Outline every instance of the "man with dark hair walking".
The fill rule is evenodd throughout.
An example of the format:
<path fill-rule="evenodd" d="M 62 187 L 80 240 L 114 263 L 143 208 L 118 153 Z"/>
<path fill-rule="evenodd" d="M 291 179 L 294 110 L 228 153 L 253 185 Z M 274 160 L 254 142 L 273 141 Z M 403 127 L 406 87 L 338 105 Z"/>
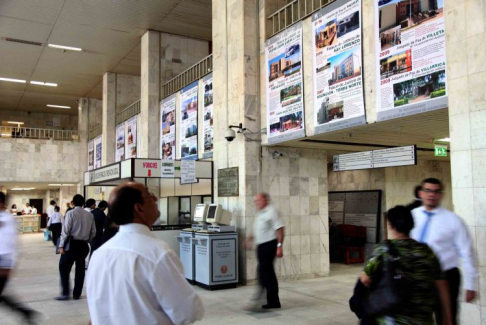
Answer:
<path fill-rule="evenodd" d="M 72 297 L 76 300 L 80 298 L 83 288 L 85 273 L 85 260 L 89 252 L 88 244 L 95 236 L 96 232 L 96 228 L 93 215 L 82 208 L 84 204 L 84 197 L 77 193 L 73 198 L 75 208 L 66 214 L 59 245 L 59 251 L 61 255 L 59 266 L 61 280 L 62 292 L 61 296 L 54 298 L 57 300 L 69 300 L 70 289 L 69 284 L 71 270 L 74 263 L 76 264 L 75 279 L 75 283 Z"/>
<path fill-rule="evenodd" d="M 201 319 L 204 313 L 202 301 L 184 277 L 180 260 L 167 244 L 155 238 L 150 229 L 159 216 L 156 197 L 151 194 L 146 187 L 139 183 L 130 182 L 120 185 L 112 191 L 109 204 L 110 214 L 114 222 L 120 226 L 119 233 L 99 248 L 93 256 L 88 270 L 87 281 L 87 295 L 92 325 L 125 324 L 189 324 Z"/>
<path fill-rule="evenodd" d="M 86 200 L 85 206 L 85 210 L 89 212 L 92 212 L 96 207 L 96 201 L 94 199 L 90 198 L 91 199 Z"/>
<path fill-rule="evenodd" d="M 104 211 L 105 211 L 108 206 L 107 202 L 103 200 L 98 205 L 98 207 L 91 212 L 93 214 L 96 227 L 96 234 L 92 241 L 90 243 L 91 251 L 90 255 L 90 259 L 95 250 L 99 248 L 101 246 L 102 242 L 103 235 L 105 222 L 106 222 L 106 215 Z"/>
<path fill-rule="evenodd" d="M 464 288 L 466 289 L 465 298 L 465 302 L 471 302 L 475 299 L 476 293 L 476 281 L 478 274 L 475 265 L 475 257 L 471 239 L 467 227 L 461 218 L 452 212 L 440 206 L 443 196 L 443 185 L 438 179 L 432 178 L 428 178 L 423 181 L 421 185 L 420 196 L 423 202 L 422 206 L 413 210 L 412 212 L 414 219 L 415 226 L 411 233 L 411 237 L 420 242 L 428 244 L 440 261 L 442 271 L 445 273 L 449 287 L 451 306 L 453 324 L 457 324 L 457 302 L 460 289 L 461 276 L 458 268 L 459 264 L 459 258 L 461 258 L 465 273 L 464 282 Z M 442 324 L 442 319 L 439 307 L 436 311 L 437 324 Z"/>
<path fill-rule="evenodd" d="M 418 185 L 414 188 L 414 200 L 409 204 L 405 207 L 410 211 L 414 210 L 414 209 L 419 207 L 422 205 L 422 201 L 420 197 L 420 193 L 421 187 L 422 186 Z"/>

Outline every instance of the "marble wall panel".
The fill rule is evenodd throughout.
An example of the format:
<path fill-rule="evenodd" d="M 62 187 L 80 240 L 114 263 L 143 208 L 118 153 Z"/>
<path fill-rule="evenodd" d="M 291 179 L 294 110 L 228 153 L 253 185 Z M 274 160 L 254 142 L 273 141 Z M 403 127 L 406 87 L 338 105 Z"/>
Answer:
<path fill-rule="evenodd" d="M 75 115 L 44 113 L 28 112 L 22 111 L 0 110 L 0 121 L 13 121 L 24 122 L 24 127 L 35 128 L 51 129 L 68 130 L 77 130 L 78 126 L 78 117 L 79 116 Z M 51 124 L 54 118 L 60 119 L 60 126 L 55 126 Z M 77 105 L 73 102 L 73 106 L 72 110 L 75 110 Z"/>

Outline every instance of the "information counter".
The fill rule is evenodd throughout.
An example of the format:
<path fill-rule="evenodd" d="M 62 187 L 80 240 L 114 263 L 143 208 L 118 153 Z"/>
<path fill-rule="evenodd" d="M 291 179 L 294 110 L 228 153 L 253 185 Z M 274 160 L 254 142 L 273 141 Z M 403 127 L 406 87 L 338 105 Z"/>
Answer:
<path fill-rule="evenodd" d="M 24 233 L 39 232 L 40 228 L 41 216 L 39 215 L 23 215 L 21 216 L 16 216 L 18 232 L 20 233 Z"/>

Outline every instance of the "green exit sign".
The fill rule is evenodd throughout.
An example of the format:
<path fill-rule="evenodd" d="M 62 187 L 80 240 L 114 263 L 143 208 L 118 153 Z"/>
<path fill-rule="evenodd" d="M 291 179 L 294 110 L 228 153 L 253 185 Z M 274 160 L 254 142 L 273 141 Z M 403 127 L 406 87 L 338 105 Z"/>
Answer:
<path fill-rule="evenodd" d="M 442 157 L 447 157 L 447 146 L 436 145 L 435 148 L 435 156 Z"/>

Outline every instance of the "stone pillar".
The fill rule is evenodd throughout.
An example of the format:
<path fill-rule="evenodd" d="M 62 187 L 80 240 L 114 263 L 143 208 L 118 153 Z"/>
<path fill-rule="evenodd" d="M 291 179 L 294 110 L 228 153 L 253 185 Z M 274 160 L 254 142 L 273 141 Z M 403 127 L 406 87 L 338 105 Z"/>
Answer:
<path fill-rule="evenodd" d="M 141 63 L 141 123 L 140 127 L 141 133 L 140 158 L 159 158 L 159 106 L 160 96 L 159 92 L 160 78 L 160 32 L 148 31 L 142 36 Z"/>
<path fill-rule="evenodd" d="M 90 100 L 87 98 L 80 98 L 78 102 L 78 128 L 79 140 L 80 144 L 79 149 L 81 154 L 79 156 L 85 160 L 80 162 L 80 167 L 79 178 L 78 182 L 83 183 L 84 181 L 84 173 L 88 168 L 88 157 L 87 159 L 88 151 L 87 144 L 88 140 L 88 136 L 89 104 Z"/>
<path fill-rule="evenodd" d="M 486 84 L 486 67 L 484 63 L 486 50 L 485 39 L 486 7 L 483 1 L 460 1 L 446 0 L 444 4 L 447 57 L 447 70 L 449 105 L 451 150 L 452 190 L 454 208 L 455 212 L 463 218 L 469 228 L 478 259 L 479 280 L 477 286 L 479 297 L 473 304 L 461 302 L 461 324 L 486 324 L 486 166 L 486 139 L 484 135 L 486 124 L 486 98 L 484 91 Z M 462 291 L 459 298 L 464 299 L 464 295 Z"/>
<path fill-rule="evenodd" d="M 116 89 L 116 74 L 108 72 L 103 75 L 103 81 L 102 124 L 102 166 L 111 164 L 115 162 L 115 141 L 116 133 L 115 129 L 116 107 L 116 98 L 117 94 Z"/>

